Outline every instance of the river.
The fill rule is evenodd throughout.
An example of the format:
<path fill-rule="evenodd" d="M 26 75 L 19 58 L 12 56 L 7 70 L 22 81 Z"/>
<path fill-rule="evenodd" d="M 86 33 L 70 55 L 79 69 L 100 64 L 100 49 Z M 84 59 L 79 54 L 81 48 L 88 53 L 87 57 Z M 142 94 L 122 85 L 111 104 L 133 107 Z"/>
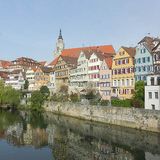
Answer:
<path fill-rule="evenodd" d="M 63 116 L 55 115 L 51 113 L 46 113 L 24 112 L 25 111 L 16 112 L 0 111 L 0 159 L 5 160 L 73 160 L 160 160 L 160 134 L 156 133 L 142 131 L 121 127 L 111 125 L 107 125 L 85 121 Z"/>

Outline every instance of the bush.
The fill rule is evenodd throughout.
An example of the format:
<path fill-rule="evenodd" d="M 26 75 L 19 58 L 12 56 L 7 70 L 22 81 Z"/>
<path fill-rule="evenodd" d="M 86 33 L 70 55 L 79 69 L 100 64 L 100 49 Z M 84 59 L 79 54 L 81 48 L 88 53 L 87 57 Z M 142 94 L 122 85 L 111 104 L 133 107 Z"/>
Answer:
<path fill-rule="evenodd" d="M 132 99 L 132 106 L 136 108 L 144 108 L 144 101 L 142 100 L 136 99 Z"/>
<path fill-rule="evenodd" d="M 100 101 L 96 99 L 92 99 L 88 102 L 90 102 L 90 105 L 98 105 Z"/>
<path fill-rule="evenodd" d="M 131 107 L 132 105 L 132 100 L 128 99 L 124 100 L 115 99 L 111 101 L 111 103 L 113 106 L 120 107 Z"/>
<path fill-rule="evenodd" d="M 71 101 L 74 102 L 79 102 L 80 100 L 80 99 L 77 93 L 72 93 L 70 96 Z"/>
<path fill-rule="evenodd" d="M 67 94 L 62 95 L 64 94 L 54 94 L 50 99 L 51 101 L 62 102 L 67 102 L 69 98 L 69 95 Z"/>
<path fill-rule="evenodd" d="M 91 92 L 88 92 L 85 96 L 86 99 L 90 100 L 95 98 L 96 96 L 93 91 L 89 91 Z"/>
<path fill-rule="evenodd" d="M 100 103 L 101 106 L 108 106 L 109 102 L 108 100 L 101 100 Z"/>

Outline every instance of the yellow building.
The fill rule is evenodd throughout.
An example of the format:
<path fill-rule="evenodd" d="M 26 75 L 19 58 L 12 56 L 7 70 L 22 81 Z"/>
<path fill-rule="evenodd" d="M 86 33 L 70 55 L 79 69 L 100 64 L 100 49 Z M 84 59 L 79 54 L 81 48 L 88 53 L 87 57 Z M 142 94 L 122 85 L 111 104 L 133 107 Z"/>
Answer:
<path fill-rule="evenodd" d="M 35 90 L 39 90 L 41 87 L 42 86 L 47 86 L 49 84 L 50 80 L 50 71 L 51 73 L 53 69 L 52 68 L 44 67 L 40 67 L 36 70 L 35 75 Z"/>
<path fill-rule="evenodd" d="M 135 80 L 134 77 L 134 60 L 135 52 L 136 52 L 135 48 L 129 47 L 121 47 L 116 55 L 114 56 L 112 66 L 112 84 L 113 82 L 112 95 L 114 97 L 116 97 L 120 99 L 128 99 L 132 98 L 134 91 Z"/>

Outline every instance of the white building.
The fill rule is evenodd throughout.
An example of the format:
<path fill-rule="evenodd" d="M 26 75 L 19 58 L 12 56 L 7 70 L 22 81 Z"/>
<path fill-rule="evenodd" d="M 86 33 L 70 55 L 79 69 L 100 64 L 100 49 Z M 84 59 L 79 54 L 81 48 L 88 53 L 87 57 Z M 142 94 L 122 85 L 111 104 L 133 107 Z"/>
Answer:
<path fill-rule="evenodd" d="M 99 86 L 100 80 L 100 66 L 101 66 L 104 59 L 105 58 L 102 52 L 100 52 L 94 51 L 92 55 L 90 57 L 88 64 L 88 72 L 89 80 L 92 84 L 94 88 L 95 86 L 95 89 L 99 91 L 100 89 L 100 84 Z"/>
<path fill-rule="evenodd" d="M 50 92 L 51 96 L 52 95 L 55 93 L 56 89 L 56 83 L 55 74 L 54 70 L 50 72 L 49 77 L 50 77 L 50 81 L 47 86 L 49 88 Z"/>
<path fill-rule="evenodd" d="M 25 80 L 23 74 L 21 70 L 16 70 L 12 71 L 8 76 L 8 78 L 5 82 L 6 87 L 7 86 L 11 86 L 13 88 L 17 90 L 23 89 L 25 82 Z"/>
<path fill-rule="evenodd" d="M 26 79 L 27 79 L 29 83 L 28 90 L 31 91 L 35 90 L 35 73 L 37 68 L 35 67 L 30 68 L 32 67 L 30 67 L 26 72 Z"/>
<path fill-rule="evenodd" d="M 69 91 L 76 92 L 81 92 L 87 87 L 89 79 L 88 74 L 88 62 L 90 57 L 92 53 L 92 52 L 87 50 L 83 50 L 82 52 L 81 50 L 79 57 L 77 61 L 77 66 L 71 69 L 70 72 L 70 82 Z"/>
<path fill-rule="evenodd" d="M 149 75 L 147 78 L 147 86 L 145 86 L 145 109 L 147 109 L 160 110 L 160 75 Z"/>

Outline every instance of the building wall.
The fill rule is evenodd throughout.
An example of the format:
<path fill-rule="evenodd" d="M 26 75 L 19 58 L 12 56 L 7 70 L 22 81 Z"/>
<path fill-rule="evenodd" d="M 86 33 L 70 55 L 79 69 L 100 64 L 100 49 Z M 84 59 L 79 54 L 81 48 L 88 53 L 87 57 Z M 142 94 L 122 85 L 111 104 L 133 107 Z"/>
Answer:
<path fill-rule="evenodd" d="M 7 86 L 11 86 L 13 88 L 17 90 L 23 89 L 25 82 L 22 72 L 20 72 L 16 74 L 10 74 L 9 73 L 8 78 L 5 82 L 6 87 Z"/>
<path fill-rule="evenodd" d="M 89 81 L 88 74 L 88 60 L 83 52 L 84 51 L 82 51 L 79 56 L 78 61 L 77 67 L 70 70 L 70 79 L 69 90 L 75 92 L 79 92 L 83 90 L 84 89 L 86 89 L 88 81 Z"/>
<path fill-rule="evenodd" d="M 160 75 L 151 75 L 147 77 L 147 86 L 145 86 L 145 109 L 147 109 L 160 110 Z"/>
<path fill-rule="evenodd" d="M 44 73 L 39 67 L 36 71 L 35 76 L 35 90 L 39 90 L 41 87 L 42 86 L 47 86 L 50 81 L 49 73 Z"/>
<path fill-rule="evenodd" d="M 133 95 L 134 87 L 135 83 L 134 76 L 134 61 L 133 57 L 132 57 L 122 48 L 120 48 L 118 52 L 113 59 L 112 70 L 112 95 L 121 99 L 130 99 Z M 124 65 L 122 61 L 124 61 L 125 64 Z"/>
<path fill-rule="evenodd" d="M 68 87 L 69 72 L 69 68 L 67 64 L 62 58 L 63 57 L 59 57 L 59 58 L 56 65 L 55 66 L 55 75 L 56 81 L 55 81 L 56 83 L 56 87 L 58 91 L 62 85 L 67 85 Z"/>
<path fill-rule="evenodd" d="M 153 69 L 153 61 L 152 56 L 150 52 L 143 44 L 139 44 L 136 48 L 135 63 L 135 79 L 136 81 L 143 80 L 146 82 L 147 75 L 152 73 Z M 144 61 L 145 59 L 145 63 Z"/>
<path fill-rule="evenodd" d="M 111 98 L 111 92 L 112 80 L 111 75 L 112 77 L 112 73 L 111 71 L 108 67 L 105 61 L 106 60 L 104 60 L 100 68 L 100 94 L 102 98 L 102 99 L 106 100 L 110 100 Z"/>
<path fill-rule="evenodd" d="M 89 82 L 93 83 L 94 87 L 98 90 L 100 89 L 99 86 L 100 76 L 99 71 L 100 73 L 100 66 L 102 65 L 102 61 L 99 59 L 95 53 L 93 53 L 90 58 L 88 64 L 88 70 Z"/>
<path fill-rule="evenodd" d="M 28 90 L 31 91 L 35 90 L 35 71 L 32 69 L 28 69 L 26 72 L 26 79 L 27 79 L 29 83 Z"/>

